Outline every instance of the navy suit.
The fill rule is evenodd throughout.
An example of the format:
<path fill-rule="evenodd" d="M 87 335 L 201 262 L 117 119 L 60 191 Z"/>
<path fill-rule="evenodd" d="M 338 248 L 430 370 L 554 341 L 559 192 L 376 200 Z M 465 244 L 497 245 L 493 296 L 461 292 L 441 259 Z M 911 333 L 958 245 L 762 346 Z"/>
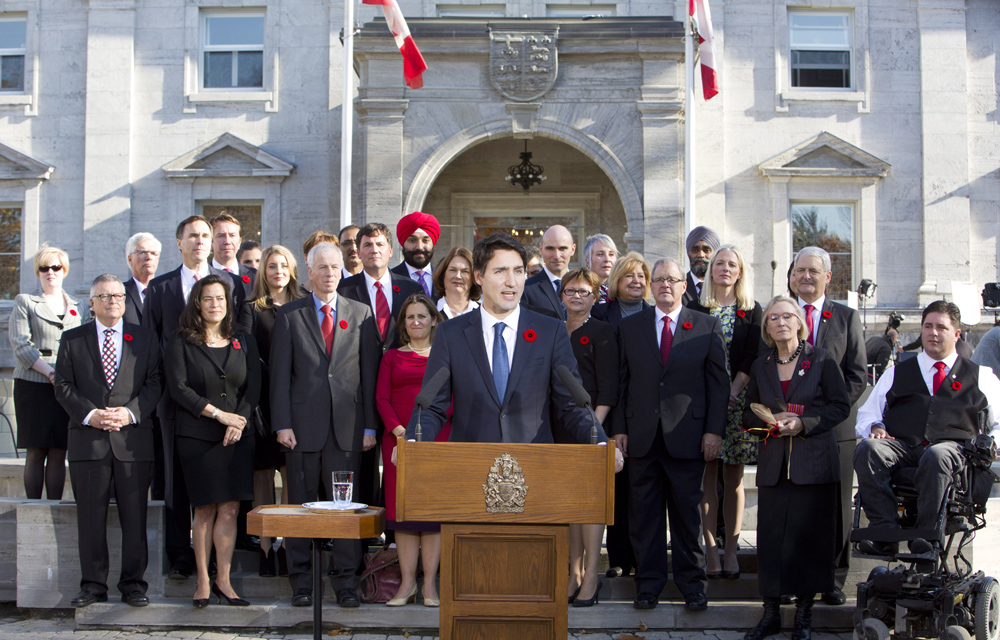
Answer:
<path fill-rule="evenodd" d="M 554 287 L 544 268 L 542 271 L 526 280 L 523 298 L 524 303 L 531 306 L 549 310 L 555 313 L 557 317 L 565 319 L 566 315 L 565 310 Z"/>

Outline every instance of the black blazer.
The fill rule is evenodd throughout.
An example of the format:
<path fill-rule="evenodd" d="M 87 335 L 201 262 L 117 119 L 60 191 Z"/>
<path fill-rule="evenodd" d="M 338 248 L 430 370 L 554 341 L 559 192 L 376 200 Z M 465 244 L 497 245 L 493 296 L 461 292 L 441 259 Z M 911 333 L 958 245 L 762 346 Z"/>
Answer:
<path fill-rule="evenodd" d="M 55 397 L 70 417 L 68 437 L 68 461 L 103 460 L 110 449 L 115 458 L 121 461 L 154 461 L 154 437 L 151 416 L 161 395 L 163 386 L 159 349 L 155 334 L 135 324 L 124 323 L 121 361 L 114 385 L 109 390 L 104 375 L 95 323 L 92 321 L 63 333 L 55 370 Z M 131 411 L 137 422 L 114 432 L 83 425 L 83 421 L 92 410 L 123 406 Z"/>
<path fill-rule="evenodd" d="M 226 427 L 216 420 L 200 414 L 209 403 L 225 412 L 235 413 L 247 419 L 249 429 L 244 429 L 244 436 L 252 436 L 254 431 L 250 425 L 251 415 L 259 400 L 260 386 L 260 359 L 254 339 L 247 334 L 240 332 L 233 335 L 228 346 L 224 348 L 227 352 L 222 367 L 218 365 L 205 344 L 191 345 L 180 335 L 174 336 L 168 344 L 164 359 L 164 367 L 169 392 L 178 407 L 176 414 L 176 435 L 217 442 L 223 439 Z"/>
<path fill-rule="evenodd" d="M 407 275 L 402 277 L 392 272 L 391 278 L 393 290 L 392 295 L 392 306 L 390 310 L 390 319 L 384 341 L 377 330 L 377 322 L 375 322 L 375 310 L 372 304 L 367 289 L 364 270 L 349 278 L 342 280 L 338 288 L 338 294 L 349 299 L 365 304 L 371 311 L 376 330 L 375 334 L 378 339 L 383 354 L 390 349 L 399 347 L 399 335 L 396 322 L 403 303 L 409 296 L 418 293 L 423 293 L 423 289 Z"/>
<path fill-rule="evenodd" d="M 618 348 L 614 331 L 610 325 L 592 317 L 570 335 L 570 341 L 584 389 L 589 393 L 592 409 L 602 404 L 613 408 L 618 402 L 619 384 Z M 575 443 L 563 426 L 557 415 L 553 415 L 553 427 L 555 442 Z M 610 426 L 611 412 L 604 421 L 605 431 Z"/>
<path fill-rule="evenodd" d="M 668 453 L 677 459 L 702 459 L 701 442 L 704 434 L 711 433 L 721 436 L 725 433 L 730 382 L 726 369 L 726 352 L 719 319 L 685 308 L 681 309 L 666 366 L 661 363 L 658 344 L 655 307 L 622 319 L 617 335 L 620 352 L 620 396 L 613 423 L 614 434 L 628 434 L 628 449 L 631 456 L 643 457 L 648 453 L 656 436 L 662 437 Z"/>
<path fill-rule="evenodd" d="M 526 280 L 522 298 L 522 302 L 528 305 L 553 312 L 557 318 L 566 319 L 565 311 L 544 268 L 542 271 Z"/>
<path fill-rule="evenodd" d="M 122 280 L 124 286 L 126 295 L 125 302 L 125 310 L 123 318 L 124 322 L 132 324 L 141 324 L 143 303 L 137 286 L 131 274 Z"/>
<path fill-rule="evenodd" d="M 249 299 L 253 297 L 253 291 L 255 280 L 257 276 L 257 269 L 240 264 L 239 267 L 238 274 L 240 282 L 244 291 L 243 300 Z"/>
<path fill-rule="evenodd" d="M 700 308 L 699 300 L 699 296 L 695 282 L 692 274 L 689 270 L 686 275 L 687 288 L 682 296 L 682 305 L 686 307 L 691 307 L 697 304 Z"/>
<path fill-rule="evenodd" d="M 622 317 L 620 303 L 616 298 L 605 303 L 595 305 L 592 309 L 591 314 L 592 318 L 610 324 L 617 333 Z M 642 300 L 640 313 L 648 309 L 653 308 L 644 300 Z"/>
<path fill-rule="evenodd" d="M 814 347 L 806 343 L 790 380 L 787 397 L 782 391 L 773 352 L 762 356 L 755 361 L 748 386 L 747 405 L 744 414 L 744 424 L 750 427 L 763 427 L 764 423 L 750 409 L 749 403 L 759 403 L 767 406 L 774 413 L 787 410 L 787 402 L 803 405 L 805 409 L 801 416 L 804 431 L 796 437 L 768 438 L 759 448 L 756 479 L 756 486 L 776 486 L 787 461 L 788 476 L 793 484 L 814 484 L 838 482 L 840 478 L 839 452 L 834 427 L 848 416 L 850 408 L 846 389 L 837 363 L 825 349 Z"/>
<path fill-rule="evenodd" d="M 735 319 L 732 338 L 729 344 L 729 352 L 730 374 L 731 380 L 735 380 L 737 373 L 742 372 L 749 376 L 755 360 L 769 350 L 761 339 L 762 317 L 762 308 L 756 301 L 753 308 L 749 313 L 738 309 Z M 693 310 L 707 314 L 711 311 L 696 301 L 688 307 Z"/>
<path fill-rule="evenodd" d="M 816 333 L 815 346 L 825 349 L 830 353 L 830 357 L 839 365 L 847 390 L 850 406 L 855 405 L 866 388 L 867 382 L 867 360 L 862 328 L 859 315 L 856 310 L 841 304 L 832 302 L 828 296 L 824 303 Z M 856 439 L 855 420 L 846 419 L 836 426 L 835 431 L 838 441 L 850 441 Z"/>

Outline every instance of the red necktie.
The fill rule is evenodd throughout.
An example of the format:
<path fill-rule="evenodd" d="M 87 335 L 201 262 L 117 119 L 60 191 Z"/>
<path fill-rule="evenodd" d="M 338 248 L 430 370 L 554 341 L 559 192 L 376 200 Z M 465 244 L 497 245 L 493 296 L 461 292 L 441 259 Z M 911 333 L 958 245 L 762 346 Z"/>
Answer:
<path fill-rule="evenodd" d="M 671 320 L 668 316 L 664 316 L 663 323 L 663 327 L 661 335 L 660 351 L 662 364 L 665 365 L 668 358 L 672 343 L 672 333 L 670 329 Z"/>
<path fill-rule="evenodd" d="M 810 304 L 804 305 L 806 324 L 808 331 L 808 339 L 809 344 L 815 345 L 814 329 L 812 312 L 814 311 L 815 307 Z"/>
<path fill-rule="evenodd" d="M 375 304 L 376 317 L 379 331 L 382 339 L 385 339 L 390 318 L 390 310 L 385 296 L 382 290 L 382 283 L 376 280 L 375 285 L 376 289 Z"/>
<path fill-rule="evenodd" d="M 935 372 L 932 381 L 933 393 L 935 396 L 946 377 L 945 370 L 946 366 L 944 362 L 934 362 Z"/>
<path fill-rule="evenodd" d="M 325 343 L 328 356 L 332 353 L 332 349 L 335 327 L 331 307 L 328 305 L 323 305 L 320 310 L 325 314 L 321 324 L 321 330 Z"/>
<path fill-rule="evenodd" d="M 200 280 L 200 276 L 198 273 L 194 273 L 193 276 L 194 281 L 196 281 L 196 282 Z"/>

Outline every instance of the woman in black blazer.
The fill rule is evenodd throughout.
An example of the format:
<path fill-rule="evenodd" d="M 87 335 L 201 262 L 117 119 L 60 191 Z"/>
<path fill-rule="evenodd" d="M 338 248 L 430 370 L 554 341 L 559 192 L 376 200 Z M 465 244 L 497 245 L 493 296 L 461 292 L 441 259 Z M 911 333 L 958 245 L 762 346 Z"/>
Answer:
<path fill-rule="evenodd" d="M 260 395 L 260 360 L 254 339 L 246 333 L 234 332 L 229 281 L 211 274 L 195 283 L 179 323 L 179 332 L 169 342 L 163 359 L 169 392 L 178 406 L 175 429 L 177 453 L 194 511 L 192 530 L 198 577 L 193 604 L 200 608 L 208 605 L 210 593 L 232 605 L 250 604 L 236 595 L 229 576 L 236 535 L 236 522 L 240 501 L 252 499 L 254 430 L 246 428 Z M 216 543 L 217 576 L 214 583 L 209 583 L 208 564 L 214 539 Z"/>
<path fill-rule="evenodd" d="M 758 489 L 758 586 L 764 601 L 764 614 L 760 622 L 746 634 L 746 640 L 758 640 L 781 632 L 779 605 L 783 594 L 797 595 L 793 640 L 809 640 L 811 627 L 811 609 L 815 593 L 826 593 L 833 588 L 840 472 L 838 447 L 833 428 L 849 416 L 850 404 L 839 366 L 825 350 L 806 343 L 808 333 L 802 308 L 788 296 L 776 296 L 764 309 L 764 342 L 773 350 L 754 361 L 749 384 L 748 402 L 764 404 L 774 415 L 774 424 L 766 424 L 749 407 L 744 414 L 745 426 L 766 434 L 759 451 L 756 482 Z"/>
<path fill-rule="evenodd" d="M 600 294 L 600 281 L 595 273 L 585 268 L 577 268 L 566 273 L 561 280 L 560 299 L 567 311 L 566 325 L 584 388 L 588 393 L 598 421 L 604 424 L 612 408 L 617 404 L 619 375 L 618 350 L 613 328 L 608 324 L 592 318 L 591 311 Z M 598 574 L 598 564 L 604 524 L 571 524 L 569 533 L 570 543 L 570 562 L 569 601 L 576 607 L 587 607 L 597 603 L 601 584 Z M 556 443 L 574 443 L 558 420 L 553 419 L 553 435 Z"/>
<path fill-rule="evenodd" d="M 607 323 L 616 331 L 622 318 L 651 307 L 646 301 L 650 294 L 651 271 L 643 256 L 636 252 L 630 252 L 616 261 L 608 278 L 608 301 L 594 306 L 592 310 L 592 317 Z M 615 566 L 613 558 L 611 566 Z M 635 566 L 633 561 L 629 566 Z"/>
<path fill-rule="evenodd" d="M 727 364 L 731 382 L 726 430 L 720 456 L 723 482 L 722 509 L 726 533 L 724 559 L 720 561 L 715 535 L 719 508 L 718 480 L 719 474 L 719 461 L 707 462 L 704 475 L 703 522 L 706 550 L 706 567 L 708 578 L 737 579 L 740 574 L 737 552 L 745 501 L 743 482 L 744 465 L 756 463 L 757 441 L 747 436 L 741 429 L 746 394 L 751 368 L 760 351 L 762 309 L 754 300 L 742 253 L 733 245 L 723 245 L 712 254 L 699 300 L 690 304 L 689 308 L 719 318 L 727 346 Z"/>
<path fill-rule="evenodd" d="M 287 504 L 287 482 L 284 456 L 274 436 L 270 433 L 269 366 L 271 338 L 278 306 L 305 296 L 298 282 L 296 259 L 290 250 L 280 245 L 271 245 L 264 250 L 260 262 L 261 267 L 254 284 L 253 299 L 244 302 L 239 312 L 238 330 L 255 337 L 261 361 L 261 389 L 259 405 L 268 436 L 255 438 L 253 465 L 254 506 L 275 504 L 275 472 L 280 471 L 282 482 L 281 504 Z M 284 544 L 273 554 L 273 538 L 262 536 L 260 540 L 259 576 L 288 575 Z"/>

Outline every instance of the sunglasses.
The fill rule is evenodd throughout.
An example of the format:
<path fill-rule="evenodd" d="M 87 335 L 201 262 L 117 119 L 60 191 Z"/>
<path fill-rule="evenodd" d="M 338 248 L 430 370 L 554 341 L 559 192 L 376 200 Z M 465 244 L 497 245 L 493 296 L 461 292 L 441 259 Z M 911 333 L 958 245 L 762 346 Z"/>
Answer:
<path fill-rule="evenodd" d="M 63 265 L 57 264 L 56 265 L 46 266 L 40 266 L 38 270 L 42 273 L 46 273 L 50 271 L 57 272 L 61 271 L 63 269 Z"/>

